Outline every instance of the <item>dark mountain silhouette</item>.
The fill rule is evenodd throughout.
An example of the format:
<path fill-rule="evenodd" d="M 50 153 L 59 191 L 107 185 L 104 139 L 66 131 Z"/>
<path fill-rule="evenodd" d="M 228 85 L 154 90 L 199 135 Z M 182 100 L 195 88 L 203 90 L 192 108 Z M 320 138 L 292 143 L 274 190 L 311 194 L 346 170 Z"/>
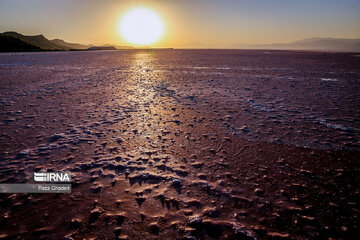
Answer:
<path fill-rule="evenodd" d="M 90 45 L 84 45 L 76 43 L 70 43 L 63 41 L 65 40 L 57 39 L 53 39 L 55 40 L 50 40 L 50 41 L 58 46 L 62 46 L 61 47 L 71 50 L 69 49 L 86 49 L 92 46 Z"/>
<path fill-rule="evenodd" d="M 30 36 L 23 35 L 16 32 L 5 32 L 0 34 L 0 36 L 6 36 L 15 38 L 20 40 L 26 43 L 37 47 L 41 49 L 42 50 L 60 50 L 81 49 L 86 49 L 90 47 L 90 45 L 84 45 L 73 43 L 68 43 L 60 39 L 49 40 L 42 35 L 38 35 Z"/>
<path fill-rule="evenodd" d="M 51 42 L 42 35 L 28 36 L 23 35 L 16 32 L 5 32 L 0 35 L 6 36 L 10 36 L 21 40 L 27 43 L 38 47 L 42 49 L 43 50 L 66 50 L 64 47 L 60 46 L 57 45 Z"/>
<path fill-rule="evenodd" d="M 16 32 L 3 32 L 5 33 L 0 33 L 1 41 L 0 51 L 25 51 L 48 50 L 105 50 L 128 49 L 134 49 L 134 47 L 128 46 L 119 46 L 107 44 L 102 46 L 84 45 L 76 43 L 69 43 L 59 39 L 49 40 L 42 35 L 27 36 Z M 238 44 L 230 46 L 230 48 L 249 49 L 295 50 L 332 51 L 360 52 L 360 39 L 323 38 L 310 38 L 288 43 L 264 44 Z M 4 38 L 9 37 L 11 38 Z"/>
<path fill-rule="evenodd" d="M 16 32 L 8 32 L 0 33 L 0 37 L 4 38 L 1 43 L 2 43 L 0 51 L 23 51 L 46 50 L 105 50 L 128 49 L 134 49 L 130 46 L 119 46 L 107 44 L 102 46 L 85 45 L 77 43 L 68 43 L 61 39 L 57 39 L 49 40 L 42 35 L 27 36 Z M 11 48 L 13 50 L 7 50 Z"/>
<path fill-rule="evenodd" d="M 269 49 L 290 50 L 312 50 L 317 51 L 315 50 L 326 51 L 337 51 L 356 52 L 360 52 L 360 39 L 352 39 L 330 38 L 310 38 L 292 42 L 288 43 L 266 44 L 237 44 L 232 46 L 232 48 L 259 49 Z"/>
<path fill-rule="evenodd" d="M 116 50 L 118 49 L 113 46 L 93 46 L 87 49 L 88 50 Z"/>
<path fill-rule="evenodd" d="M 40 51 L 41 49 L 39 47 L 32 45 L 17 38 L 9 36 L 6 36 L 0 35 L 0 52 L 8 52 L 27 51 Z"/>

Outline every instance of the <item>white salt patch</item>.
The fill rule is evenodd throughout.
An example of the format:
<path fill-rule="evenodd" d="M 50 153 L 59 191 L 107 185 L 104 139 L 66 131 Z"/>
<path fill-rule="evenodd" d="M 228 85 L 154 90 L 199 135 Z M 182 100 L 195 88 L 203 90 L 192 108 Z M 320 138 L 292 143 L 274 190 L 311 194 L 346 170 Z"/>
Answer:
<path fill-rule="evenodd" d="M 191 67 L 194 69 L 209 69 L 209 67 Z"/>
<path fill-rule="evenodd" d="M 358 131 L 358 129 L 357 128 L 349 127 L 339 124 L 331 123 L 327 122 L 327 120 L 323 119 L 318 119 L 318 122 L 321 124 L 333 129 L 338 130 L 351 132 Z"/>
<path fill-rule="evenodd" d="M 334 78 L 321 78 L 322 81 L 329 81 L 333 82 L 338 81 L 338 79 Z"/>

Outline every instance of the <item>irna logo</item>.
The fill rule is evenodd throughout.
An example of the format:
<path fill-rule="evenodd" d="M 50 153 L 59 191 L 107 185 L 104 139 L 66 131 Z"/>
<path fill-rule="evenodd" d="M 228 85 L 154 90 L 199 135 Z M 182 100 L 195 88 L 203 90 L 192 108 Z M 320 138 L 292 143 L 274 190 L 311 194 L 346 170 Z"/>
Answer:
<path fill-rule="evenodd" d="M 48 172 L 50 173 L 42 172 L 34 172 L 34 181 L 39 182 L 70 182 L 71 180 L 71 174 L 66 172 Z"/>

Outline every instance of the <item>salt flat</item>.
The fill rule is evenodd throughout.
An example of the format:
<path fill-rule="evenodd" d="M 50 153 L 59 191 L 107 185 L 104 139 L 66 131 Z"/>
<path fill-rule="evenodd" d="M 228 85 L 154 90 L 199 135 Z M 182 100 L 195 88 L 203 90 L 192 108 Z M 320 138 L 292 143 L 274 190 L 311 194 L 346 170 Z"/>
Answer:
<path fill-rule="evenodd" d="M 350 238 L 358 232 L 359 165 L 360 105 L 360 60 L 354 53 L 343 53 L 243 50 L 126 50 L 117 51 L 56 52 L 0 54 L 0 114 L 1 120 L 0 151 L 0 182 L 5 183 L 31 183 L 34 171 L 67 171 L 73 174 L 73 192 L 69 194 L 0 194 L 2 226 L 0 234 L 3 238 L 39 239 L 89 239 L 93 238 L 164 239 L 214 239 L 275 239 Z"/>

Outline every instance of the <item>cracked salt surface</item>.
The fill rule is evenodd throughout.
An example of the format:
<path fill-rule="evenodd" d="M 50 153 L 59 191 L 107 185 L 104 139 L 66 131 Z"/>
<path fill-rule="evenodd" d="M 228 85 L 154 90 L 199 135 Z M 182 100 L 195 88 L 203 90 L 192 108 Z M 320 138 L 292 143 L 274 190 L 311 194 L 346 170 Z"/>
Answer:
<path fill-rule="evenodd" d="M 71 194 L 52 195 L 9 194 L 0 196 L 2 226 L 1 237 L 24 239 L 45 238 L 88 239 L 92 238 L 109 239 L 224 239 L 281 239 L 350 238 L 359 231 L 353 220 L 359 210 L 356 202 L 359 197 L 359 142 L 360 114 L 358 98 L 359 63 L 355 63 L 350 54 L 299 53 L 282 51 L 265 54 L 260 51 L 165 50 L 161 51 L 114 51 L 27 53 L 22 56 L 0 55 L 0 64 L 11 64 L 0 69 L 3 84 L 1 90 L 0 183 L 31 183 L 33 171 L 71 171 L 73 178 Z M 320 81 L 338 59 L 342 59 L 336 71 L 331 70 L 333 78 L 346 80 L 332 82 Z M 30 63 L 27 65 L 10 65 L 18 62 Z M 314 58 L 320 64 L 315 67 Z M 210 52 L 214 57 L 206 58 Z"/>

